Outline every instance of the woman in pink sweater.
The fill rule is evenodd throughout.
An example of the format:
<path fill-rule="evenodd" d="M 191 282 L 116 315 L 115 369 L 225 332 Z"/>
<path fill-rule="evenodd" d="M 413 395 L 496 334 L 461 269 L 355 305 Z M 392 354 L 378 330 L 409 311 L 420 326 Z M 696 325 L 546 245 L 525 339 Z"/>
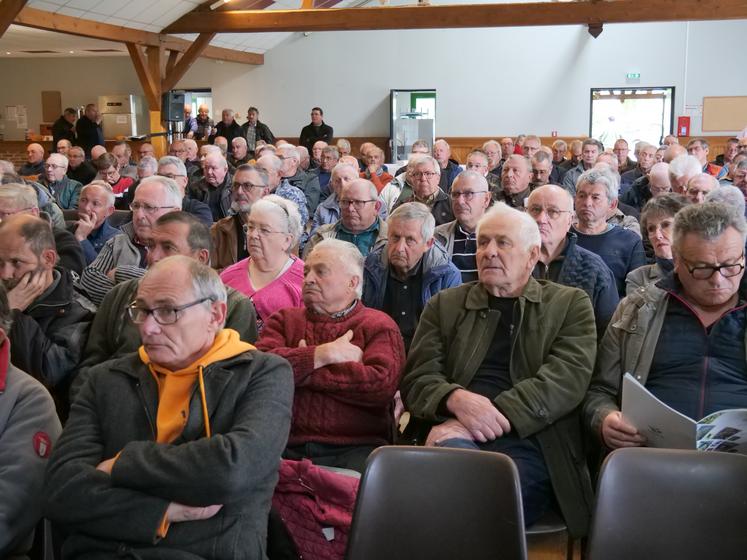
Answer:
<path fill-rule="evenodd" d="M 302 227 L 300 214 L 294 203 L 275 195 L 268 195 L 254 203 L 244 229 L 247 241 L 247 249 L 250 256 L 225 269 L 220 276 L 225 284 L 248 296 L 256 308 L 258 332 L 262 330 L 265 321 L 278 310 L 290 307 L 303 307 L 303 301 L 301 296 L 304 262 L 292 254 L 290 249 L 296 245 L 301 235 Z"/>

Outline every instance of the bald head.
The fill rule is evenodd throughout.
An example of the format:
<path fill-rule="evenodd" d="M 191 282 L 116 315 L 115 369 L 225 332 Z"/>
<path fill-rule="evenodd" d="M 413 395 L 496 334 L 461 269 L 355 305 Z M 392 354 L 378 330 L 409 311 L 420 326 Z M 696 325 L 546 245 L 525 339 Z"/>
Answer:
<path fill-rule="evenodd" d="M 573 220 L 573 213 L 574 201 L 572 195 L 564 189 L 558 186 L 549 184 L 539 187 L 531 192 L 527 200 L 527 212 L 537 224 L 542 238 L 542 248 L 543 260 L 552 261 L 565 245 L 565 239 Z"/>
<path fill-rule="evenodd" d="M 671 161 L 680 156 L 688 153 L 685 147 L 678 144 L 672 144 L 665 150 L 663 158 L 663 162 L 667 163 L 671 163 Z"/>
<path fill-rule="evenodd" d="M 669 171 L 669 163 L 660 162 L 654 164 L 648 174 L 649 186 L 652 196 L 656 197 L 671 191 L 671 185 Z"/>
<path fill-rule="evenodd" d="M 26 150 L 27 156 L 27 160 L 29 164 L 34 165 L 38 164 L 42 162 L 44 158 L 44 148 L 40 144 L 36 143 L 32 143 L 27 146 Z"/>

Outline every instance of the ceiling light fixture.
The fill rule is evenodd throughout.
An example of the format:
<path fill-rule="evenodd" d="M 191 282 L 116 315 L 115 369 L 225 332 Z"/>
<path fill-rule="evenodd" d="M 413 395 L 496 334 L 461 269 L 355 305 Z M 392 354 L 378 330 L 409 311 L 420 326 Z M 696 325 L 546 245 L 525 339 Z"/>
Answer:
<path fill-rule="evenodd" d="M 225 4 L 229 3 L 231 1 L 229 0 L 217 0 L 217 1 L 210 5 L 210 10 L 214 10 Z"/>

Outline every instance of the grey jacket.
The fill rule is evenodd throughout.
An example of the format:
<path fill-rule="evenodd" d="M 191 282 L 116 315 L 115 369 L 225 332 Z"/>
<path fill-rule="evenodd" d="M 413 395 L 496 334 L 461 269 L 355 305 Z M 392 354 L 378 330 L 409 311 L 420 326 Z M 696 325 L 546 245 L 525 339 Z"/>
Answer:
<path fill-rule="evenodd" d="M 184 432 L 168 445 L 155 442 L 158 395 L 158 384 L 137 353 L 94 367 L 74 401 L 71 414 L 51 458 L 45 486 L 45 515 L 70 534 L 63 546 L 64 558 L 106 559 L 120 557 L 148 559 L 165 558 L 232 560 L 264 560 L 270 502 L 278 477 L 280 458 L 288 437 L 293 396 L 293 374 L 287 360 L 258 351 L 250 351 L 205 367 L 204 384 L 212 435 L 206 438 L 200 391 L 193 391 Z M 223 505 L 213 518 L 194 522 L 172 523 L 163 539 L 156 536 L 170 501 L 192 506 Z M 95 469 L 100 462 L 117 456 L 110 476 Z"/>
<path fill-rule="evenodd" d="M 134 278 L 140 278 L 146 270 L 140 267 L 141 255 L 134 242 L 135 234 L 133 224 L 129 222 L 120 227 L 122 233 L 114 236 L 107 241 L 96 258 L 89 266 L 85 268 L 79 282 L 81 288 L 95 305 L 100 305 L 104 297 L 117 283 Z M 107 275 L 108 272 L 116 268 L 115 281 L 111 280 Z"/>
<path fill-rule="evenodd" d="M 448 255 L 451 256 L 453 253 L 455 235 L 457 220 L 454 220 L 440 225 L 435 228 L 434 236 L 437 241 L 445 248 Z"/>
<path fill-rule="evenodd" d="M 135 298 L 140 279 L 134 279 L 115 286 L 104 298 L 94 318 L 79 370 L 71 390 L 73 394 L 81 387 L 91 368 L 106 361 L 121 357 L 132 352 L 136 352 L 142 343 L 139 332 L 135 324 L 129 319 L 127 307 Z M 256 313 L 250 298 L 227 286 L 227 306 L 226 327 L 237 331 L 243 341 L 253 343 L 257 340 Z"/>
<path fill-rule="evenodd" d="M 668 293 L 654 284 L 649 284 L 634 291 L 621 301 L 611 320 L 598 350 L 596 366 L 583 406 L 585 424 L 597 438 L 601 438 L 601 427 L 603 419 L 611 412 L 619 410 L 619 392 L 622 378 L 626 372 L 631 373 L 640 383 L 645 384 L 648 376 L 667 309 L 668 301 Z"/>
<path fill-rule="evenodd" d="M 626 295 L 629 296 L 640 288 L 656 282 L 664 276 L 665 272 L 657 262 L 656 264 L 645 265 L 630 272 L 626 277 Z"/>
<path fill-rule="evenodd" d="M 8 369 L 0 372 L 0 473 L 0 525 L 0 558 L 9 559 L 27 553 L 31 545 L 34 527 L 42 515 L 43 494 L 42 490 L 49 454 L 60 434 L 61 427 L 52 398 L 47 390 L 35 379 L 8 363 L 7 357 L 2 369 Z"/>

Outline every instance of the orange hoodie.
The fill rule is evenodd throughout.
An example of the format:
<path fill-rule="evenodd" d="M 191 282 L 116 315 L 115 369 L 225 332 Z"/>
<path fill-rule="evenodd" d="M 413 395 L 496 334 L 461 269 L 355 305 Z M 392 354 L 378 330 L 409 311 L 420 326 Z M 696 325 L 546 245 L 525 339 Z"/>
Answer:
<path fill-rule="evenodd" d="M 207 437 L 211 436 L 204 388 L 203 369 L 213 363 L 234 357 L 246 351 L 256 349 L 252 345 L 241 341 L 237 332 L 232 329 L 223 329 L 216 336 L 211 348 L 193 363 L 178 371 L 171 371 L 151 361 L 142 345 L 139 350 L 140 358 L 149 368 L 158 385 L 159 399 L 157 413 L 157 443 L 170 443 L 181 434 L 188 420 L 190 397 L 196 380 L 199 385 Z"/>
<path fill-rule="evenodd" d="M 140 358 L 148 367 L 158 385 L 159 399 L 157 413 L 157 443 L 170 443 L 180 435 L 187 424 L 190 400 L 195 381 L 199 382 L 203 414 L 206 430 L 206 438 L 211 436 L 208 410 L 204 386 L 203 369 L 213 363 L 234 357 L 246 351 L 256 349 L 253 345 L 241 341 L 238 332 L 232 329 L 223 329 L 216 336 L 212 346 L 206 353 L 191 364 L 180 370 L 172 371 L 153 363 L 142 345 L 139 349 Z M 169 527 L 168 520 L 165 515 L 156 533 L 161 538 L 165 537 Z"/>

